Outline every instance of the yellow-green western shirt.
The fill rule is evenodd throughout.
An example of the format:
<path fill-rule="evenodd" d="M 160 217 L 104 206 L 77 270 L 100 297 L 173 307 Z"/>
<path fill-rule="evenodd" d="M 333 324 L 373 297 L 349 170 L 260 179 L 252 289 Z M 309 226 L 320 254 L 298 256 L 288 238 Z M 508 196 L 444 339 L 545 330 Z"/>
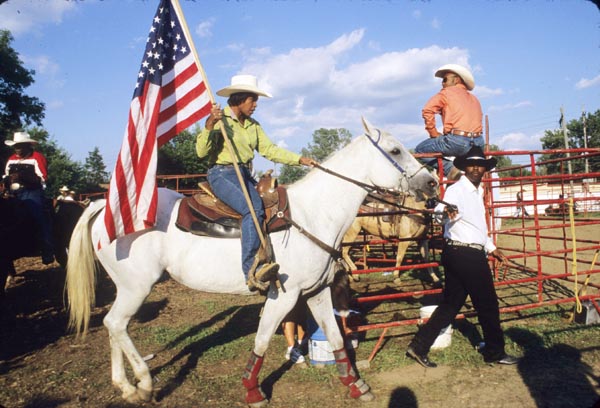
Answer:
<path fill-rule="evenodd" d="M 237 157 L 235 161 L 239 163 L 249 163 L 254 157 L 254 150 L 265 158 L 274 162 L 290 165 L 299 165 L 300 155 L 289 151 L 278 146 L 269 139 L 258 122 L 250 117 L 246 119 L 244 125 L 236 118 L 228 105 L 224 110 L 223 121 L 226 121 L 226 131 Z M 209 166 L 216 164 L 225 165 L 232 164 L 233 161 L 221 135 L 220 124 L 216 124 L 213 130 L 204 129 L 197 137 L 196 146 L 196 152 L 200 159 L 208 158 Z"/>

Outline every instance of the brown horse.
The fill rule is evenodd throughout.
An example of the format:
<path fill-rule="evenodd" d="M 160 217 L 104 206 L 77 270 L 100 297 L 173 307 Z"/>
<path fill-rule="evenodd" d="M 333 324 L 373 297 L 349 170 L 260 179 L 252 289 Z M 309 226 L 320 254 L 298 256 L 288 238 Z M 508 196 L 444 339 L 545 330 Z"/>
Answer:
<path fill-rule="evenodd" d="M 357 216 L 353 223 L 344 236 L 343 243 L 354 243 L 362 229 L 369 234 L 386 239 L 401 239 L 397 246 L 396 267 L 401 266 L 408 248 L 416 242 L 419 246 L 421 255 L 424 261 L 428 263 L 429 255 L 429 244 L 427 238 L 428 227 L 429 223 L 424 213 L 416 212 L 410 212 L 406 214 L 398 214 L 398 209 L 425 210 L 425 201 L 417 202 L 411 195 L 404 195 L 399 198 L 392 199 L 388 197 L 386 201 L 393 201 L 401 207 L 375 201 L 368 201 L 361 206 L 361 213 L 368 213 L 379 214 L 391 211 L 390 215 Z M 349 254 L 350 246 L 344 246 L 342 252 L 344 260 L 352 270 L 357 270 L 356 266 Z M 439 280 L 432 267 L 428 267 L 428 272 L 433 282 L 438 284 Z M 399 279 L 400 271 L 396 270 L 393 275 Z"/>

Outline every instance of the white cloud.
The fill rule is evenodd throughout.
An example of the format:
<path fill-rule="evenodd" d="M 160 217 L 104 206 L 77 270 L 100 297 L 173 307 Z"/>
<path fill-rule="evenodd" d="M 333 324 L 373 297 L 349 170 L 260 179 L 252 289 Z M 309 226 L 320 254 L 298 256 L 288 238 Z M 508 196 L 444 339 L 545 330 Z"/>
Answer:
<path fill-rule="evenodd" d="M 502 95 L 504 92 L 502 89 L 498 88 L 494 89 L 484 86 L 480 85 L 476 85 L 473 92 L 476 95 L 480 98 L 485 98 Z"/>
<path fill-rule="evenodd" d="M 410 148 L 426 137 L 421 116 L 421 109 L 426 100 L 441 89 L 440 79 L 433 76 L 436 69 L 450 61 L 469 67 L 469 50 L 457 47 L 445 48 L 435 45 L 427 47 L 384 52 L 369 49 L 371 55 L 359 60 L 351 58 L 356 50 L 365 51 L 369 42 L 364 29 L 356 29 L 318 47 L 292 49 L 284 53 L 275 54 L 269 49 L 253 49 L 243 54 L 241 66 L 237 72 L 252 73 L 258 77 L 260 87 L 275 95 L 272 99 L 261 99 L 256 116 L 275 143 L 281 143 L 283 139 L 292 151 L 299 151 L 310 142 L 312 133 L 318 128 L 346 128 L 354 135 L 362 134 L 361 115 L 365 117 L 375 125 L 394 134 Z M 488 95 L 499 91 L 487 90 Z"/>
<path fill-rule="evenodd" d="M 63 108 L 65 104 L 64 105 L 64 101 L 60 100 L 52 100 L 46 103 L 46 109 L 49 110 L 58 110 Z"/>
<path fill-rule="evenodd" d="M 488 112 L 497 112 L 517 109 L 525 107 L 529 107 L 533 105 L 531 101 L 521 101 L 516 103 L 500 105 L 493 105 L 488 108 Z"/>
<path fill-rule="evenodd" d="M 42 55 L 34 57 L 30 57 L 26 55 L 20 55 L 21 60 L 23 61 L 24 65 L 35 70 L 36 78 L 43 78 L 41 82 L 43 81 L 44 86 L 53 89 L 59 89 L 64 87 L 65 83 L 64 79 L 59 79 L 60 73 L 60 66 L 49 58 L 48 56 Z"/>
<path fill-rule="evenodd" d="M 0 13 L 0 28 L 9 30 L 16 37 L 24 33 L 32 31 L 39 31 L 40 27 L 48 23 L 61 24 L 64 15 L 74 10 L 78 2 L 61 0 L 48 0 L 43 2 L 10 0 L 2 5 L 2 13 Z"/>
<path fill-rule="evenodd" d="M 212 37 L 212 29 L 215 22 L 215 18 L 211 18 L 209 19 L 204 21 L 198 24 L 196 27 L 195 33 L 200 37 L 203 38 L 207 38 Z"/>
<path fill-rule="evenodd" d="M 600 85 L 600 75 L 597 76 L 591 79 L 583 78 L 578 81 L 575 86 L 576 89 L 584 89 Z"/>
<path fill-rule="evenodd" d="M 537 132 L 530 134 L 519 132 L 511 132 L 503 135 L 496 139 L 498 147 L 502 150 L 510 151 L 513 150 L 539 150 L 541 145 L 540 140 L 544 133 Z"/>
<path fill-rule="evenodd" d="M 437 30 L 441 28 L 441 22 L 436 18 L 434 18 L 431 22 L 431 27 Z"/>

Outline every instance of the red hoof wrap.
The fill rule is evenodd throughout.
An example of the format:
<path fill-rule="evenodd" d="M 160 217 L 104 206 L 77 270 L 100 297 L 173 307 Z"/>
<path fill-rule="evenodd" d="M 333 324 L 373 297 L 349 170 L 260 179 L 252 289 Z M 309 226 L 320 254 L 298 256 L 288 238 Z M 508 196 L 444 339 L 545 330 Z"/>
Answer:
<path fill-rule="evenodd" d="M 242 379 L 243 386 L 247 389 L 247 392 L 245 400 L 247 404 L 254 404 L 262 401 L 266 399 L 265 395 L 262 391 L 258 384 L 258 375 L 261 369 L 264 358 L 258 356 L 253 352 L 246 366 Z"/>

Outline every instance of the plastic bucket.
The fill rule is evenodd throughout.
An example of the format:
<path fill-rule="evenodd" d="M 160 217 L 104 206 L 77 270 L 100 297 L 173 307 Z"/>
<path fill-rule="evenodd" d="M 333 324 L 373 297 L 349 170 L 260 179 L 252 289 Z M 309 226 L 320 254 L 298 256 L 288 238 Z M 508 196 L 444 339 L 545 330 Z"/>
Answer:
<path fill-rule="evenodd" d="M 431 349 L 440 349 L 448 347 L 451 343 L 451 339 L 453 331 L 452 324 L 441 330 L 438 336 L 431 347 Z M 425 306 L 420 308 L 420 319 L 432 317 L 431 316 L 437 307 L 437 305 L 433 305 L 431 306 Z"/>
<path fill-rule="evenodd" d="M 308 333 L 310 334 L 309 341 L 309 357 L 311 365 L 317 365 L 334 364 L 335 360 L 332 348 L 323 331 L 316 323 L 313 319 L 308 319 Z"/>

